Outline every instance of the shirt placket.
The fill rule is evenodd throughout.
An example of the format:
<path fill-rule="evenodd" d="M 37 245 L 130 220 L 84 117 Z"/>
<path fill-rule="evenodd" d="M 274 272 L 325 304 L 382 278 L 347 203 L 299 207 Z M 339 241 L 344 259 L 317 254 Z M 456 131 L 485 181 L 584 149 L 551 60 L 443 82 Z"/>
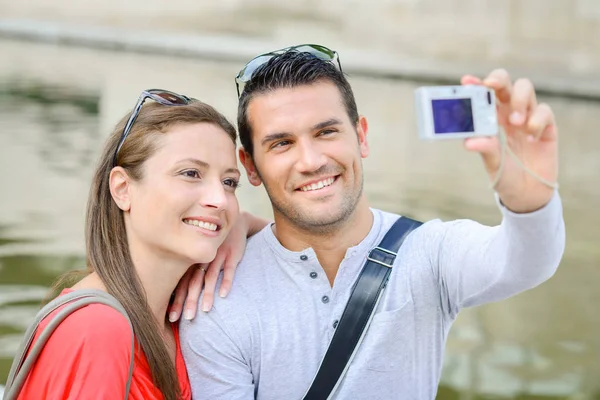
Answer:
<path fill-rule="evenodd" d="M 327 332 L 329 342 L 333 336 L 341 318 L 348 300 L 351 289 L 353 286 L 353 280 L 357 272 L 353 260 L 352 255 L 355 253 L 350 253 L 341 262 L 335 282 L 333 289 L 332 287 L 331 296 L 332 304 L 330 317 Z"/>
<path fill-rule="evenodd" d="M 335 306 L 333 292 L 325 272 L 314 255 L 301 254 L 299 257 L 303 264 L 301 269 L 302 279 L 308 286 L 310 295 L 318 312 L 319 319 L 322 332 L 322 336 L 328 344 L 332 328 L 332 311 Z"/>

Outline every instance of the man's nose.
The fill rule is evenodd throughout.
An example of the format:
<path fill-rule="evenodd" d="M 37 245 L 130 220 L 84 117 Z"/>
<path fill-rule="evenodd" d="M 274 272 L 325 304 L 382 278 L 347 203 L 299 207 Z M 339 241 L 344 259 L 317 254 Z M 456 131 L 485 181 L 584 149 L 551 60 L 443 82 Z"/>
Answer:
<path fill-rule="evenodd" d="M 299 144 L 299 158 L 297 162 L 297 168 L 299 172 L 308 173 L 313 172 L 319 169 L 324 166 L 327 162 L 327 157 L 312 143 L 308 141 Z"/>

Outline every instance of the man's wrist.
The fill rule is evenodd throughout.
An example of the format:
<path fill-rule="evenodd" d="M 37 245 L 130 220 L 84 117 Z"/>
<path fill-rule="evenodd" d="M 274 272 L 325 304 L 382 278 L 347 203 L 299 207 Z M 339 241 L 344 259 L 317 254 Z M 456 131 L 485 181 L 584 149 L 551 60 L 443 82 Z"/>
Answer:
<path fill-rule="evenodd" d="M 551 188 L 545 188 L 540 190 L 539 190 L 534 194 L 518 193 L 520 194 L 509 195 L 505 193 L 498 193 L 499 200 L 502 206 L 503 206 L 510 211 L 517 214 L 522 214 L 534 212 L 546 206 L 552 199 L 556 190 Z"/>

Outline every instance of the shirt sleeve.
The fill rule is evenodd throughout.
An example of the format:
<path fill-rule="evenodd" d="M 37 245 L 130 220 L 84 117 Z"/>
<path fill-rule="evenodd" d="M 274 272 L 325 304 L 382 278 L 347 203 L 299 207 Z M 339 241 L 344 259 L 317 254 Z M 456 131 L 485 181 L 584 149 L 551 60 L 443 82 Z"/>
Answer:
<path fill-rule="evenodd" d="M 105 305 L 93 304 L 76 311 L 65 319 L 57 328 L 47 342 L 30 373 L 21 393 L 19 399 L 41 398 L 58 399 L 91 399 L 104 400 L 124 398 L 132 353 L 132 339 L 131 330 L 127 321 L 119 312 Z"/>
<path fill-rule="evenodd" d="M 249 355 L 243 350 L 244 346 L 237 338 L 232 327 L 227 324 L 220 316 L 217 304 L 209 313 L 199 311 L 193 321 L 182 321 L 180 325 L 180 336 L 182 353 L 185 359 L 192 390 L 192 398 L 196 400 L 208 399 L 215 400 L 249 400 L 254 399 L 254 381 L 250 366 Z"/>
<path fill-rule="evenodd" d="M 560 198 L 556 191 L 549 203 L 541 209 L 531 213 L 517 214 L 503 207 L 497 198 L 503 217 L 501 224 L 495 227 L 488 227 L 469 220 L 461 220 L 445 223 L 440 231 L 439 250 L 434 253 L 438 256 L 433 265 L 437 267 L 442 299 L 442 306 L 450 317 L 454 317 L 461 308 L 501 300 L 537 286 L 551 277 L 558 267 L 565 248 L 565 229 Z"/>

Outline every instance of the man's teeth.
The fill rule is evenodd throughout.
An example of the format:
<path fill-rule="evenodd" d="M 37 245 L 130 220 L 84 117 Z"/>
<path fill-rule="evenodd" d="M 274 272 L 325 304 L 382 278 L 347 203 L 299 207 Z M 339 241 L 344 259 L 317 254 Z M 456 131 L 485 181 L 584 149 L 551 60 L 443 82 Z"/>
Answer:
<path fill-rule="evenodd" d="M 208 230 L 215 231 L 217 230 L 217 225 L 213 223 L 206 222 L 192 219 L 186 219 L 185 218 L 184 223 L 191 225 L 200 227 Z"/>
<path fill-rule="evenodd" d="M 308 185 L 304 186 L 299 189 L 302 191 L 308 191 L 317 190 L 327 186 L 330 186 L 335 180 L 335 178 L 330 178 Z"/>

